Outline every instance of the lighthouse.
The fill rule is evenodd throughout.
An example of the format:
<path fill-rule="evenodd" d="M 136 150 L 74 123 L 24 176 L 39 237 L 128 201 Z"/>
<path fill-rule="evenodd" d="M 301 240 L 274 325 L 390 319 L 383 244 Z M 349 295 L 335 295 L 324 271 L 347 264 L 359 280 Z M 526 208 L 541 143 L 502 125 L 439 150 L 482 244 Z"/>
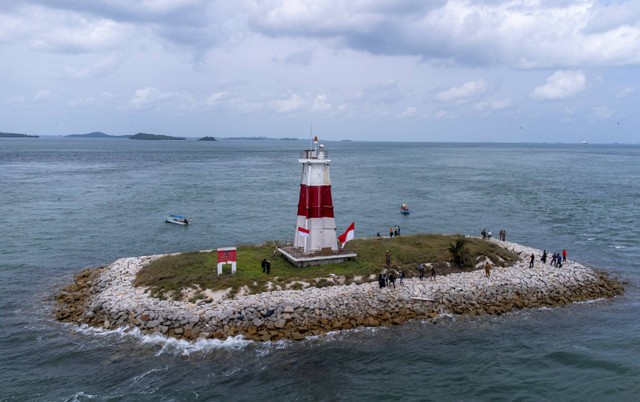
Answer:
<path fill-rule="evenodd" d="M 303 150 L 299 161 L 302 165 L 302 174 L 297 214 L 297 222 L 294 240 L 294 247 L 306 254 L 322 251 L 338 251 L 336 228 L 332 198 L 329 165 L 330 161 L 322 144 L 318 145 L 317 135 L 313 140 L 312 149 Z"/>

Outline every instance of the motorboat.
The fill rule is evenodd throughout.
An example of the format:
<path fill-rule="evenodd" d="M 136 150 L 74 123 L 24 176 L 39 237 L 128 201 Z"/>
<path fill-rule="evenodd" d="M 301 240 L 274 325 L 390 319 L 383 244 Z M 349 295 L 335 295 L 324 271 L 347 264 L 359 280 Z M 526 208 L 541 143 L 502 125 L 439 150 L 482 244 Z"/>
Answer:
<path fill-rule="evenodd" d="M 402 205 L 401 203 L 400 210 L 401 214 L 406 215 L 410 214 L 410 212 L 408 204 L 404 203 Z"/>
<path fill-rule="evenodd" d="M 166 222 L 181 225 L 185 225 L 185 226 L 189 225 L 189 219 L 183 216 L 179 215 L 172 214 L 165 217 Z"/>

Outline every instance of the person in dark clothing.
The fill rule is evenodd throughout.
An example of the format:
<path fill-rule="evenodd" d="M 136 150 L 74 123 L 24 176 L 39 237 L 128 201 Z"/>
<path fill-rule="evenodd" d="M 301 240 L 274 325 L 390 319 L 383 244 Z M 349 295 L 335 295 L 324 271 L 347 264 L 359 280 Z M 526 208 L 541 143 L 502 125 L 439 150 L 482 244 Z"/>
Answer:
<path fill-rule="evenodd" d="M 390 268 L 391 262 L 391 257 L 389 251 L 387 250 L 385 254 L 385 263 L 387 268 Z"/>
<path fill-rule="evenodd" d="M 405 275 L 403 271 L 400 271 L 399 280 L 400 278 L 400 285 L 403 286 L 403 281 L 405 277 Z"/>
<path fill-rule="evenodd" d="M 266 271 L 266 265 L 267 261 L 264 257 L 261 263 L 262 272 L 265 273 Z"/>
<path fill-rule="evenodd" d="M 435 268 L 432 264 L 430 270 L 430 281 L 436 281 L 436 273 Z"/>
<path fill-rule="evenodd" d="M 392 272 L 389 276 L 389 282 L 390 286 L 393 286 L 393 288 L 397 288 L 396 287 L 395 283 L 396 279 L 395 275 Z"/>
<path fill-rule="evenodd" d="M 533 268 L 534 264 L 535 257 L 533 253 L 532 252 L 530 259 L 529 268 Z"/>
<path fill-rule="evenodd" d="M 420 280 L 423 280 L 424 278 L 425 271 L 424 264 L 420 263 L 418 268 L 419 272 L 419 276 Z"/>
<path fill-rule="evenodd" d="M 543 253 L 541 257 L 541 261 L 544 265 L 546 263 L 547 255 L 547 251 L 545 250 L 543 250 Z"/>
<path fill-rule="evenodd" d="M 270 274 L 271 265 L 270 260 L 267 260 L 266 263 L 266 274 Z"/>

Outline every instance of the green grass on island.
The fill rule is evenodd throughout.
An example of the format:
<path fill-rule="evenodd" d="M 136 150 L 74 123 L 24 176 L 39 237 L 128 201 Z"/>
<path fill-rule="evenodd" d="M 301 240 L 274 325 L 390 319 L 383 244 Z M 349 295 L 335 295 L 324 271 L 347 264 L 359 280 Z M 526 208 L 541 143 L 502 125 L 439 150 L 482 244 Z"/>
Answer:
<path fill-rule="evenodd" d="M 304 267 L 294 267 L 276 251 L 276 243 L 271 242 L 261 245 L 241 245 L 237 247 L 237 272 L 232 276 L 230 264 L 223 267 L 223 275 L 217 276 L 217 252 L 190 252 L 162 257 L 142 268 L 137 275 L 135 286 L 148 287 L 151 294 L 157 297 L 179 299 L 184 298 L 183 289 L 194 289 L 188 300 L 195 301 L 208 298 L 203 290 L 220 290 L 231 289 L 228 295 L 236 295 L 242 288 L 245 293 L 257 293 L 272 289 L 301 289 L 308 286 L 322 287 L 340 284 L 360 283 L 370 281 L 371 275 L 378 275 L 385 267 L 385 254 L 388 249 L 391 256 L 391 267 L 397 271 L 403 271 L 407 277 L 418 276 L 418 263 L 432 263 L 438 275 L 475 270 L 477 264 L 488 257 L 494 265 L 505 266 L 513 264 L 519 258 L 516 254 L 491 242 L 476 238 L 468 238 L 461 235 L 420 235 L 404 235 L 390 239 L 386 238 L 355 239 L 347 243 L 346 249 L 357 253 L 357 257 L 341 264 L 332 264 Z M 271 271 L 269 275 L 262 272 L 261 263 L 263 258 L 271 260 Z"/>

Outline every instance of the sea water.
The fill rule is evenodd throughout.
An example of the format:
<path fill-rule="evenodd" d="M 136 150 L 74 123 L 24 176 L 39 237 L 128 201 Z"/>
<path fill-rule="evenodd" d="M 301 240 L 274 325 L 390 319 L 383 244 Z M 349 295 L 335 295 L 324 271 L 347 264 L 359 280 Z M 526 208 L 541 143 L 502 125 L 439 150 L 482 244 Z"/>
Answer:
<path fill-rule="evenodd" d="M 466 400 L 635 401 L 640 393 L 639 199 L 640 145 L 479 144 L 327 142 L 338 232 L 355 222 L 356 237 L 372 237 L 398 224 L 402 233 L 458 233 L 478 236 L 483 228 L 507 231 L 507 240 L 554 252 L 567 248 L 569 258 L 599 268 L 626 282 L 624 296 L 563 307 L 516 311 L 502 316 L 446 317 L 435 324 L 417 321 L 390 328 L 367 328 L 338 332 L 294 342 L 255 343 L 239 337 L 193 343 L 127 331 L 106 331 L 56 322 L 52 313 L 55 294 L 83 268 L 105 265 L 120 257 L 207 249 L 273 240 L 293 240 L 301 168 L 297 158 L 309 141 L 148 141 L 47 137 L 36 139 L 0 139 L 0 399 L 49 401 L 368 400 Z M 189 216 L 193 223 L 186 227 L 164 223 L 164 216 L 171 213 Z M 412 213 L 405 217 L 398 212 L 401 203 L 408 203 Z"/>

